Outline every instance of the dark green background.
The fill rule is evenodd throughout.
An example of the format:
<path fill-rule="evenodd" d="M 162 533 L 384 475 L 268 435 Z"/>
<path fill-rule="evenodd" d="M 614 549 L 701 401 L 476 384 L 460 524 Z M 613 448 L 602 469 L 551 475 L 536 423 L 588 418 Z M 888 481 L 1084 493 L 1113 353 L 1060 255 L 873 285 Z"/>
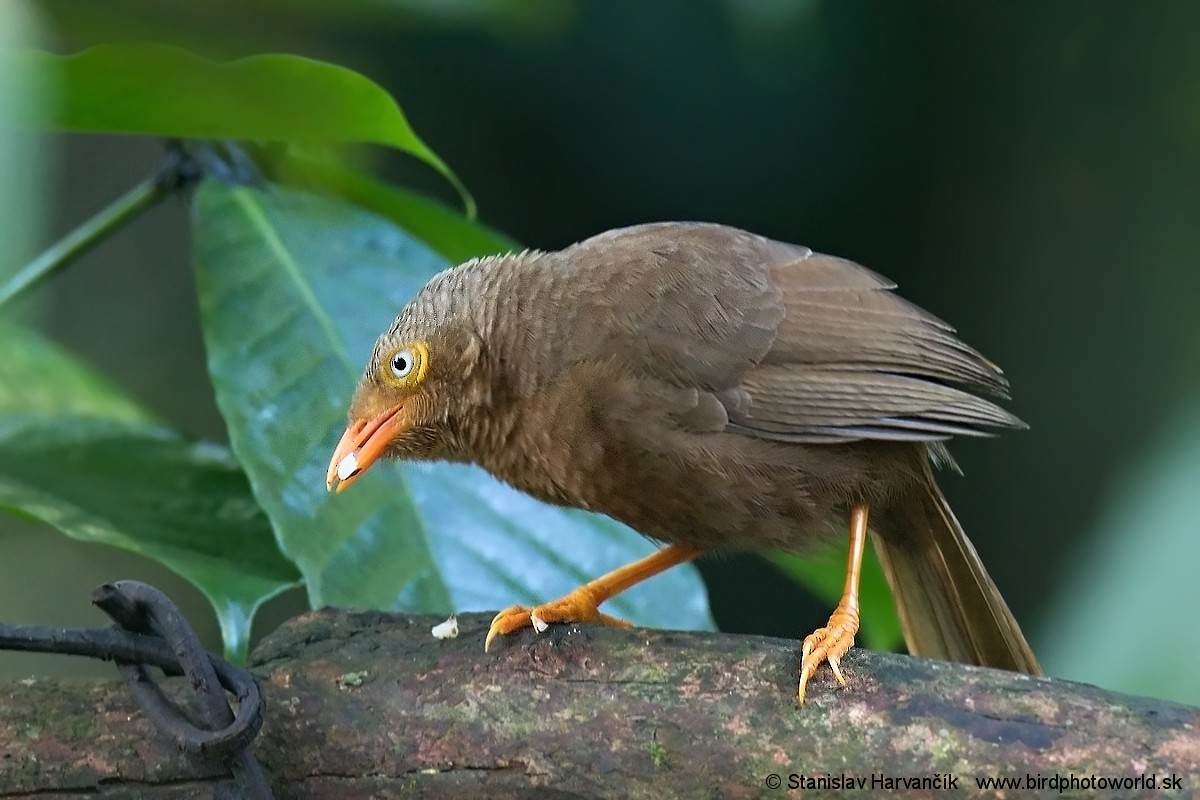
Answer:
<path fill-rule="evenodd" d="M 217 58 L 281 50 L 324 58 L 363 72 L 394 93 L 416 129 L 472 189 L 484 220 L 528 245 L 552 249 L 613 226 L 659 219 L 713 219 L 857 260 L 898 281 L 902 293 L 955 325 L 965 339 L 1004 367 L 1013 385 L 1012 409 L 1032 426 L 1028 432 L 953 447 L 967 477 L 946 476 L 945 491 L 1039 652 L 1069 640 L 1107 654 L 1144 635 L 1095 612 L 1086 587 L 1094 586 L 1155 626 L 1145 633 L 1162 661 L 1196 659 L 1198 625 L 1190 611 L 1162 621 L 1163 609 L 1196 607 L 1200 593 L 1175 562 L 1110 580 L 1101 565 L 1104 536 L 1152 541 L 1168 523 L 1153 502 L 1128 525 L 1109 522 L 1200 402 L 1200 5 L 1188 2 L 676 2 L 454 3 L 433 14 L 430 3 L 63 2 L 29 3 L 41 13 L 43 44 L 65 53 L 99 41 L 168 40 Z M 188 257 L 186 208 L 170 202 L 89 256 L 29 309 L 53 336 L 117 377 L 164 417 L 194 436 L 224 438 L 204 370 Z M 0 519 L 0 618 L 24 621 L 98 621 L 80 608 L 95 582 L 136 574 L 191 598 L 157 567 Z M 47 243 L 152 168 L 159 152 L 155 142 L 60 136 L 48 142 Z M 738 558 L 704 562 L 717 621 L 726 629 L 795 636 L 820 623 L 826 612 L 756 559 Z M 1200 700 L 1195 685 L 1167 688 L 1148 661 L 1141 681 L 1086 670 L 1061 654 L 1046 662 L 1051 671 L 1135 691 Z M 433 173 L 392 154 L 372 152 L 374 170 L 453 199 Z M 1186 497 L 1170 518 L 1189 529 L 1180 541 L 1200 542 L 1200 498 Z M 33 660 L 2 656 L 0 673 L 32 669 Z M 275 603 L 266 627 L 298 606 L 296 596 Z M 1179 461 L 1200 479 L 1200 448 Z M 189 613 L 207 619 L 198 601 Z"/>

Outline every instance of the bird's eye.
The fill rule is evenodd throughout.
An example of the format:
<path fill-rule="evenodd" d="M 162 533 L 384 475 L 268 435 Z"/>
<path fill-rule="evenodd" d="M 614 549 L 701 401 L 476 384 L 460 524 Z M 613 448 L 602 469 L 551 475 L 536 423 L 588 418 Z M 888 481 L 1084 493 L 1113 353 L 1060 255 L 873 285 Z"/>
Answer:
<path fill-rule="evenodd" d="M 406 378 L 412 373 L 415 363 L 415 358 L 413 353 L 408 350 L 400 350 L 392 356 L 390 364 L 393 375 L 397 378 Z"/>
<path fill-rule="evenodd" d="M 424 377 L 426 371 L 428 359 L 428 349 L 424 342 L 412 342 L 392 352 L 387 361 L 392 379 L 404 387 L 410 387 L 419 383 Z"/>

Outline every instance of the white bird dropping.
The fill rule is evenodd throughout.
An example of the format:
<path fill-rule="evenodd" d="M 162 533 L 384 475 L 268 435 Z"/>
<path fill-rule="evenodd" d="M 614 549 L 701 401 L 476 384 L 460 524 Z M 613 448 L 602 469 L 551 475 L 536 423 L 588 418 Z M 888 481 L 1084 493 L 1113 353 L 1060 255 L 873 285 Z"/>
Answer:
<path fill-rule="evenodd" d="M 459 629 L 456 617 L 452 615 L 447 620 L 432 627 L 431 632 L 436 639 L 443 640 L 457 637 L 459 633 Z"/>

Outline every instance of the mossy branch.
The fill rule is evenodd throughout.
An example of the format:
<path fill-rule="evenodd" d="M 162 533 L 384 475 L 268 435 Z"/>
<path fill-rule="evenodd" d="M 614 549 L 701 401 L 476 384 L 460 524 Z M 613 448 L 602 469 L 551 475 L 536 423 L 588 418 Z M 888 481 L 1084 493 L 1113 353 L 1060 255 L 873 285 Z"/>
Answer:
<path fill-rule="evenodd" d="M 820 781 L 863 779 L 865 792 L 912 795 L 904 780 L 917 780 L 918 796 L 944 796 L 935 783 L 953 780 L 959 795 L 996 795 L 977 786 L 977 779 L 1050 780 L 1053 775 L 1130 779 L 1180 779 L 1181 796 L 1200 789 L 1200 708 L 1116 694 L 1074 683 L 855 650 L 842 662 L 850 688 L 837 689 L 827 672 L 820 673 L 803 708 L 794 701 L 797 642 L 752 636 L 557 626 L 538 636 L 529 630 L 481 651 L 489 615 L 460 616 L 460 638 L 439 642 L 429 632 L 440 619 L 369 612 L 321 611 L 293 620 L 257 649 L 252 663 L 268 698 L 267 722 L 253 749 L 273 779 L 277 797 L 347 798 L 411 795 L 423 797 L 754 797 L 774 794 L 770 781 L 820 788 Z M 222 776 L 203 772 L 154 732 L 116 681 L 81 684 L 35 681 L 0 686 L 0 799 L 86 791 L 97 797 L 209 797 Z M 1082 786 L 1060 796 L 1098 796 Z M 1136 797 L 1135 788 L 1108 793 Z"/>

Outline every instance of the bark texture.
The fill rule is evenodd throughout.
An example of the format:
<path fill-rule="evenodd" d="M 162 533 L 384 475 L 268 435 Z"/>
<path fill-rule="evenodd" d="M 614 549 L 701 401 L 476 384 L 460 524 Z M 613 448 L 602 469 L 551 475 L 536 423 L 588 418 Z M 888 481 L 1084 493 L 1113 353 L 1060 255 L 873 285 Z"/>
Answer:
<path fill-rule="evenodd" d="M 850 688 L 839 689 L 826 669 L 815 678 L 803 708 L 794 702 L 798 642 L 740 635 L 554 626 L 540 636 L 528 630 L 481 651 L 490 615 L 463 615 L 459 639 L 440 641 L 430 635 L 434 617 L 326 610 L 295 619 L 259 646 L 252 662 L 268 701 L 266 724 L 252 747 L 270 775 L 277 798 L 457 797 L 668 798 L 815 796 L 861 778 L 866 793 L 932 797 L 999 794 L 977 788 L 976 778 L 1014 778 L 1027 782 L 1003 796 L 1028 796 L 1054 774 L 1143 780 L 1107 791 L 1095 783 L 1057 791 L 1046 782 L 1037 793 L 1058 796 L 1190 796 L 1200 793 L 1200 708 L 1117 694 L 1069 682 L 855 650 L 842 663 Z M 155 733 L 118 682 L 67 683 L 32 679 L 0 687 L 0 798 L 208 798 L 226 776 L 196 764 Z M 1163 781 L 1178 777 L 1179 789 L 1163 792 Z"/>

